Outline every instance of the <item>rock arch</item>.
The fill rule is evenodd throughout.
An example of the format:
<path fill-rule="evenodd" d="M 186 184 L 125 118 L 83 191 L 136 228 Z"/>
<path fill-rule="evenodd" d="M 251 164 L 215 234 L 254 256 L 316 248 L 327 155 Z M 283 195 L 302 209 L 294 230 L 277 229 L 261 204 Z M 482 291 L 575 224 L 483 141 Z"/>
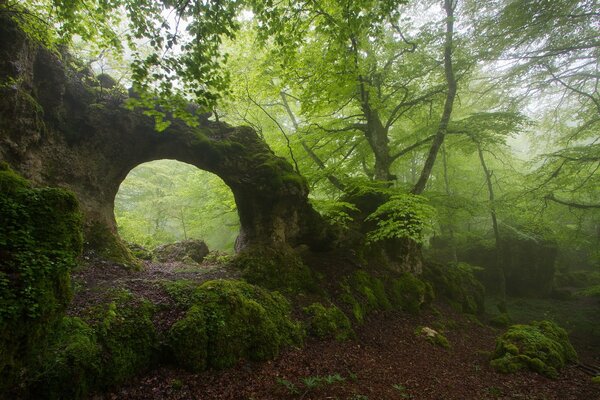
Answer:
<path fill-rule="evenodd" d="M 77 70 L 68 55 L 58 56 L 30 40 L 10 19 L 3 17 L 0 21 L 0 76 L 3 82 L 0 86 L 0 158 L 36 184 L 66 187 L 72 190 L 80 200 L 84 215 L 87 246 L 101 250 L 107 255 L 117 259 L 120 251 L 114 216 L 114 199 L 120 184 L 134 167 L 145 162 L 161 159 L 172 159 L 188 163 L 217 175 L 231 188 L 237 203 L 241 226 L 240 247 L 256 244 L 321 245 L 325 236 L 325 225 L 307 201 L 308 190 L 306 182 L 285 159 L 276 156 L 254 130 L 248 127 L 234 127 L 199 117 L 199 127 L 193 128 L 176 119 L 164 132 L 157 133 L 154 128 L 154 121 L 139 110 L 132 111 L 124 106 L 127 96 L 89 85 L 86 73 Z"/>

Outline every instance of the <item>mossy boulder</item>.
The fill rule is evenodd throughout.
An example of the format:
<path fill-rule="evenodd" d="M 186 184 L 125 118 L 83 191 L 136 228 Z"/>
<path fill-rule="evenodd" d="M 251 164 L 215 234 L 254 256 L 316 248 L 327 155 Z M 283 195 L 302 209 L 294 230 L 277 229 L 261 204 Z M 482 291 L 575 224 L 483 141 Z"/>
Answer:
<path fill-rule="evenodd" d="M 252 246 L 239 253 L 232 263 L 240 270 L 244 279 L 253 284 L 259 285 L 271 290 L 277 290 L 286 293 L 290 293 L 313 292 L 318 290 L 317 280 L 315 276 L 308 266 L 305 265 L 300 257 L 293 249 L 282 246 L 278 247 L 256 246 Z"/>
<path fill-rule="evenodd" d="M 179 365 L 193 371 L 200 371 L 208 367 L 220 369 L 233 366 L 240 359 L 259 361 L 274 358 L 283 346 L 301 343 L 302 331 L 300 325 L 291 319 L 291 310 L 289 302 L 281 295 L 241 281 L 231 280 L 207 281 L 195 289 L 192 295 L 187 297 L 192 305 L 183 319 L 175 323 L 169 333 L 169 343 L 174 361 Z"/>
<path fill-rule="evenodd" d="M 47 351 L 41 354 L 39 364 L 34 364 L 39 374 L 32 377 L 30 397 L 44 399 L 85 399 L 91 392 L 103 390 L 123 383 L 128 379 L 154 365 L 160 354 L 157 334 L 152 322 L 153 306 L 146 300 L 137 298 L 125 291 L 116 291 L 110 302 L 88 310 L 84 319 L 65 317 L 52 333 Z"/>
<path fill-rule="evenodd" d="M 209 251 L 208 247 L 204 241 L 195 239 L 192 239 L 158 246 L 153 252 L 156 259 L 161 262 L 173 262 L 173 261 L 193 264 L 196 263 L 201 263 L 206 255 L 208 255 Z"/>
<path fill-rule="evenodd" d="M 30 397 L 36 398 L 55 399 L 67 398 L 72 399 L 80 399 L 87 398 L 88 394 L 99 385 L 102 368 L 102 349 L 93 328 L 79 318 L 65 317 L 53 333 L 48 350 L 41 364 L 37 369 L 39 374 L 33 379 L 30 391 Z"/>
<path fill-rule="evenodd" d="M 552 321 L 541 321 L 526 325 L 513 325 L 501 336 L 496 340 L 496 347 L 491 359 L 491 366 L 502 373 L 513 373 L 525 369 L 531 370 L 551 378 L 556 378 L 560 369 L 567 363 L 577 361 L 577 355 L 568 338 L 567 332 Z"/>
<path fill-rule="evenodd" d="M 143 246 L 136 243 L 126 242 L 125 243 L 126 245 L 132 255 L 138 259 L 146 261 L 150 261 L 153 260 L 153 256 L 152 252 Z"/>
<path fill-rule="evenodd" d="M 398 278 L 393 280 L 390 289 L 390 298 L 394 307 L 413 314 L 418 314 L 420 310 L 430 304 L 434 297 L 434 292 L 432 286 L 427 282 L 422 281 L 422 280 L 410 273 L 404 273 Z"/>
<path fill-rule="evenodd" d="M 450 343 L 446 337 L 440 332 L 428 327 L 418 326 L 415 331 L 415 335 L 423 338 L 432 344 L 441 347 L 445 349 L 451 348 Z"/>
<path fill-rule="evenodd" d="M 14 172 L 4 163 L 0 163 L 0 351 L 0 395 L 22 381 L 23 370 L 45 346 L 48 333 L 61 317 L 72 295 L 69 273 L 82 249 L 81 217 L 77 200 L 70 192 L 56 188 L 32 188 L 26 180 Z"/>
<path fill-rule="evenodd" d="M 309 317 L 307 324 L 307 330 L 310 335 L 320 338 L 334 338 L 341 341 L 349 339 L 355 335 L 350 322 L 348 318 L 339 308 L 334 305 L 326 307 L 319 303 L 314 303 L 304 309 L 304 311 Z"/>
<path fill-rule="evenodd" d="M 364 322 L 364 317 L 369 313 L 375 311 L 386 311 L 392 309 L 392 305 L 386 292 L 385 287 L 381 279 L 363 270 L 357 270 L 351 275 L 345 278 L 340 286 L 341 290 L 340 300 L 349 307 L 355 320 L 360 323 Z"/>
<path fill-rule="evenodd" d="M 429 262 L 425 266 L 423 273 L 423 278 L 432 284 L 436 294 L 440 297 L 445 299 L 455 306 L 459 311 L 470 314 L 482 314 L 484 311 L 485 290 L 481 282 L 476 279 L 473 271 L 477 268 L 465 263 L 457 263 L 442 264 Z"/>

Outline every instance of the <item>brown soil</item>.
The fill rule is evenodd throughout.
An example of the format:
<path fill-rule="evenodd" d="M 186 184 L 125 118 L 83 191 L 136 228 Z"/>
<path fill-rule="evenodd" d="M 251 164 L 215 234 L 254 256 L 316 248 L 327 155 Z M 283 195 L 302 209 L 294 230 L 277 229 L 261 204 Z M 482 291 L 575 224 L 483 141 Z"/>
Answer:
<path fill-rule="evenodd" d="M 591 379 L 575 366 L 567 366 L 557 380 L 551 380 L 530 372 L 507 375 L 497 373 L 488 366 L 488 355 L 494 348 L 495 337 L 501 332 L 466 319 L 452 310 L 439 305 L 441 312 L 432 311 L 418 317 L 397 313 L 382 313 L 373 315 L 357 328 L 357 339 L 345 342 L 308 340 L 302 348 L 287 348 L 274 360 L 262 363 L 240 362 L 236 367 L 222 371 L 210 371 L 194 374 L 172 367 L 164 367 L 142 374 L 114 392 L 96 396 L 97 399 L 237 399 L 241 400 L 294 399 L 386 400 L 401 399 L 464 399 L 591 400 L 600 399 L 600 385 L 591 384 Z M 118 267 L 94 262 L 94 268 L 84 268 L 74 275 L 74 281 L 80 287 L 70 312 L 76 314 L 85 307 L 103 300 L 107 289 L 118 287 L 125 288 L 165 306 L 162 310 L 168 310 L 171 301 L 159 282 L 165 279 L 192 279 L 198 281 L 212 279 L 237 277 L 235 271 L 220 265 L 207 265 L 191 267 L 180 264 L 165 264 L 147 263 L 144 272 L 128 272 Z M 414 334 L 416 326 L 445 327 L 444 333 L 451 343 L 451 348 L 447 350 L 432 344 Z M 165 312 L 158 315 L 159 329 L 169 327 L 179 316 L 177 311 Z M 327 378 L 337 382 L 329 383 L 323 380 L 313 385 L 316 377 Z"/>

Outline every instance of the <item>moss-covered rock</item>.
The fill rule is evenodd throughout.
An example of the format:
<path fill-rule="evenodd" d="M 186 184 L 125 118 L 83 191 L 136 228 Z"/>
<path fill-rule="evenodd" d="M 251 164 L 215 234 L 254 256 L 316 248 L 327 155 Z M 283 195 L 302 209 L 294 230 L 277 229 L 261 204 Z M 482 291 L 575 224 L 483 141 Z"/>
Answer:
<path fill-rule="evenodd" d="M 56 188 L 31 188 L 28 182 L 2 163 L 0 167 L 0 352 L 0 394 L 21 382 L 25 366 L 44 349 L 49 331 L 60 318 L 72 295 L 69 272 L 74 265 L 82 247 L 81 216 L 76 198 L 70 192 Z"/>
<path fill-rule="evenodd" d="M 446 337 L 440 332 L 428 327 L 418 326 L 415 331 L 415 335 L 423 338 L 429 342 L 437 346 L 447 349 L 451 348 L 450 343 Z"/>
<path fill-rule="evenodd" d="M 551 321 L 541 321 L 526 325 L 512 325 L 496 342 L 496 348 L 492 356 L 491 366 L 502 373 L 513 373 L 523 369 L 529 369 L 551 378 L 556 378 L 560 369 L 567 363 L 577 361 L 577 355 L 568 338 L 566 331 Z"/>
<path fill-rule="evenodd" d="M 197 263 L 201 263 L 206 255 L 209 253 L 208 247 L 204 241 L 193 239 L 158 246 L 153 253 L 157 260 L 161 262 L 169 262 L 176 261 L 190 263 L 190 264 Z"/>
<path fill-rule="evenodd" d="M 183 319 L 174 324 L 169 333 L 169 342 L 175 362 L 193 371 L 199 371 L 207 367 L 218 368 L 230 367 L 242 358 L 257 361 L 270 359 L 276 356 L 282 346 L 300 343 L 302 336 L 301 326 L 290 318 L 291 309 L 288 301 L 281 295 L 241 281 L 229 280 L 207 281 L 197 288 L 190 298 L 193 305 Z"/>
<path fill-rule="evenodd" d="M 349 339 L 355 336 L 348 318 L 339 308 L 334 305 L 325 308 L 321 303 L 314 303 L 304 309 L 304 311 L 309 317 L 307 330 L 309 334 L 319 338 L 334 338 L 341 341 Z"/>
<path fill-rule="evenodd" d="M 30 397 L 44 399 L 85 399 L 91 392 L 101 390 L 121 384 L 126 380 L 152 366 L 159 356 L 159 348 L 157 335 L 151 320 L 153 309 L 150 303 L 143 299 L 139 299 L 124 291 L 116 291 L 110 302 L 88 310 L 86 317 L 87 322 L 79 318 L 64 317 L 52 334 L 48 351 L 40 354 L 41 362 L 32 365 L 40 373 L 32 377 Z"/>
<path fill-rule="evenodd" d="M 124 242 L 108 226 L 98 223 L 93 223 L 92 225 L 85 227 L 86 248 L 94 249 L 102 258 L 106 259 L 130 269 L 139 270 L 142 268 L 142 264 L 132 253 Z"/>
<path fill-rule="evenodd" d="M 456 307 L 459 311 L 470 314 L 482 314 L 484 311 L 485 290 L 482 284 L 476 278 L 474 274 L 474 267 L 464 263 L 450 263 L 446 265 L 434 263 L 427 263 L 423 271 L 423 278 L 432 284 L 436 294 L 440 297 L 444 298 Z"/>
<path fill-rule="evenodd" d="M 303 263 L 299 255 L 290 248 L 283 247 L 267 247 L 253 246 L 240 252 L 234 260 L 233 264 L 242 271 L 242 277 L 252 284 L 259 285 L 271 290 L 276 290 L 287 293 L 313 292 L 318 290 L 318 286 L 314 275 L 310 269 Z"/>
<path fill-rule="evenodd" d="M 93 326 L 104 353 L 103 357 L 102 376 L 103 386 L 109 386 L 121 384 L 127 379 L 149 367 L 156 361 L 158 346 L 157 334 L 152 321 L 154 307 L 149 301 L 135 297 L 126 291 L 119 291 L 114 297 L 113 301 L 103 307 L 98 315 L 102 318 L 95 322 Z"/>
<path fill-rule="evenodd" d="M 132 255 L 138 259 L 142 260 L 149 261 L 153 260 L 153 256 L 152 252 L 143 246 L 136 243 L 126 242 L 125 243 Z"/>
<path fill-rule="evenodd" d="M 393 280 L 390 290 L 390 297 L 394 306 L 394 307 L 413 314 L 417 314 L 424 307 L 430 304 L 434 297 L 433 287 L 427 282 L 422 281 L 411 273 L 404 273 L 397 279 Z"/>
<path fill-rule="evenodd" d="M 390 310 L 392 306 L 385 289 L 383 282 L 378 278 L 363 270 L 357 270 L 350 276 L 346 277 L 340 285 L 341 291 L 340 300 L 351 308 L 352 314 L 354 318 L 357 322 L 362 323 L 366 315 L 373 311 L 383 311 Z"/>
<path fill-rule="evenodd" d="M 82 399 L 87 398 L 88 394 L 99 385 L 102 368 L 102 349 L 98 342 L 94 330 L 86 323 L 78 318 L 65 317 L 53 333 L 49 349 L 39 367 L 38 375 L 34 377 L 30 392 L 30 397 L 49 399 Z"/>

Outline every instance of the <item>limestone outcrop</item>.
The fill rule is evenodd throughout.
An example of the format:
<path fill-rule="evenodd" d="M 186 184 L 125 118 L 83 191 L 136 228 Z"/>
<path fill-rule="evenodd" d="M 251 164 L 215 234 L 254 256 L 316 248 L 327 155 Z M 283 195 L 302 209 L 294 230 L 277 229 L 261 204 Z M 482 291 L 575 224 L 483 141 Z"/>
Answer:
<path fill-rule="evenodd" d="M 307 201 L 308 190 L 306 182 L 285 159 L 276 156 L 254 130 L 248 127 L 233 127 L 221 122 L 210 121 L 204 116 L 199 117 L 199 126 L 194 128 L 173 118 L 169 127 L 159 134 L 154 128 L 154 120 L 139 110 L 131 110 L 125 107 L 128 96 L 114 87 L 110 89 L 90 84 L 90 74 L 67 54 L 59 55 L 32 41 L 8 17 L 2 17 L 0 23 L 0 157 L 36 185 L 65 187 L 74 192 L 80 201 L 84 216 L 85 245 L 112 259 L 127 258 L 127 251 L 118 238 L 113 210 L 115 195 L 129 171 L 141 163 L 161 159 L 172 159 L 188 163 L 219 176 L 232 189 L 238 209 L 241 225 L 238 247 L 242 248 L 255 244 L 272 244 L 321 246 L 325 242 L 326 226 Z"/>

